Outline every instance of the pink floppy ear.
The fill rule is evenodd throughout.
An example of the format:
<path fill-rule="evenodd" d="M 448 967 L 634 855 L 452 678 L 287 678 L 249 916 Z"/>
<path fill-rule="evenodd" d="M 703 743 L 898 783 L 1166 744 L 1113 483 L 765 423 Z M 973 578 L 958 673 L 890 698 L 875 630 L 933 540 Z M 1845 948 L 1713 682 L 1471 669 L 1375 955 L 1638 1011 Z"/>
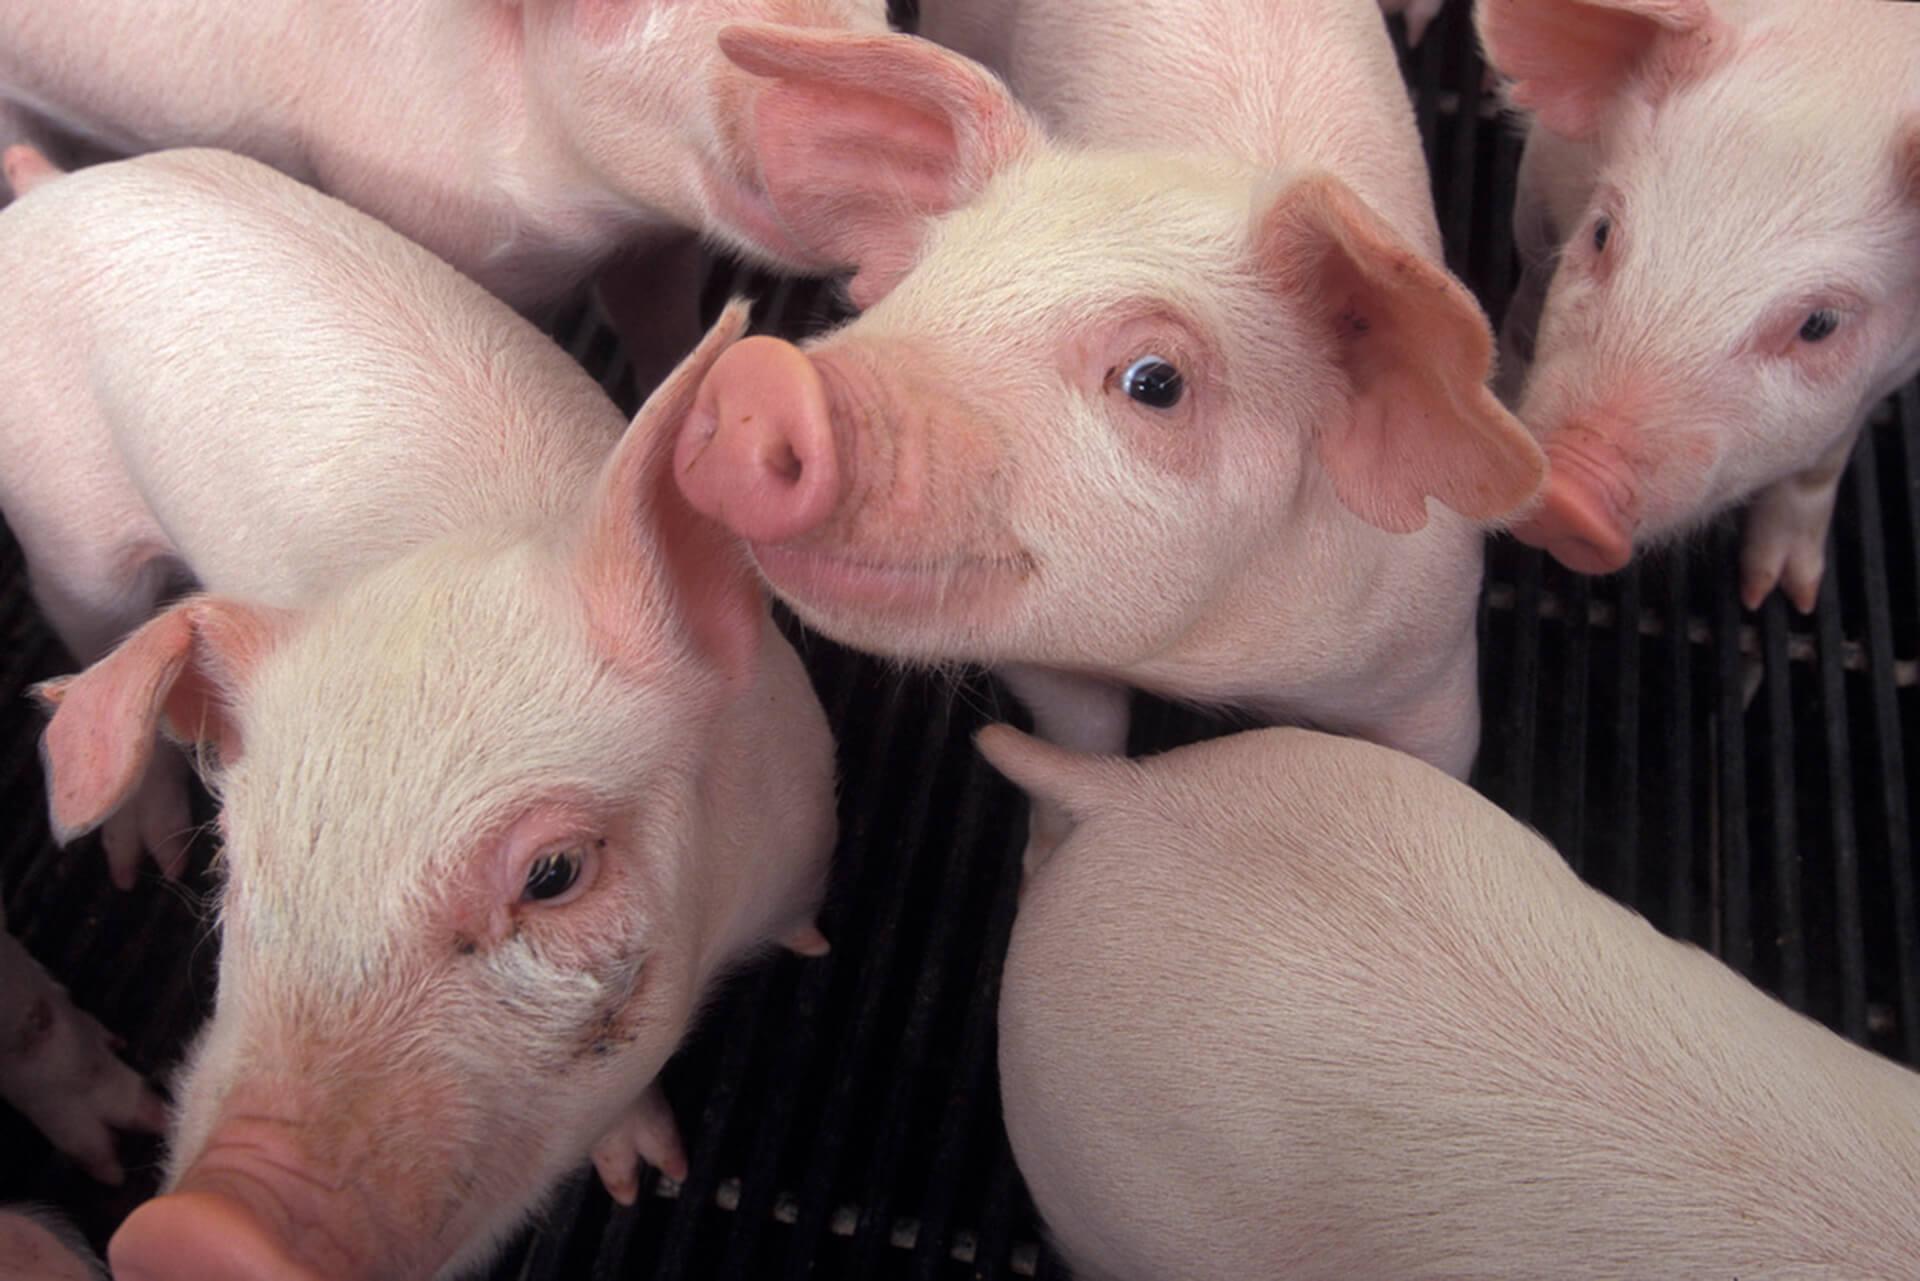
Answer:
<path fill-rule="evenodd" d="M 155 734 L 162 730 L 178 742 L 212 744 L 226 763 L 238 758 L 242 748 L 233 709 L 241 687 L 273 644 L 281 620 L 278 613 L 219 598 L 197 597 L 170 608 L 137 630 L 109 655 L 77 675 L 43 683 L 33 693 L 53 714 L 42 741 L 54 835 L 63 844 L 93 829 L 113 813 L 142 778 L 153 751 Z"/>
<path fill-rule="evenodd" d="M 1655 97 L 1705 65 L 1716 47 L 1728 44 L 1726 28 L 1715 21 L 1710 0 L 1480 0 L 1475 16 L 1490 65 L 1513 82 L 1509 96 L 1515 106 L 1533 111 L 1545 127 L 1571 140 L 1592 138 L 1611 103 L 1637 80 Z"/>
<path fill-rule="evenodd" d="M 600 473 L 575 564 L 598 645 L 609 658 L 624 665 L 648 662 L 672 650 L 675 636 L 730 681 L 747 679 L 755 664 L 768 607 L 744 549 L 722 526 L 692 509 L 673 482 L 671 465 L 677 437 L 693 406 L 700 385 L 717 358 L 745 332 L 750 309 L 746 301 L 733 300 L 699 344 L 647 399 Z"/>
<path fill-rule="evenodd" d="M 1394 533 L 1418 530 L 1428 519 L 1424 499 L 1431 495 L 1471 520 L 1493 521 L 1523 505 L 1544 481 L 1545 459 L 1535 440 L 1496 400 L 1486 386 L 1492 359 L 1491 333 L 1483 313 L 1458 281 L 1415 251 L 1337 179 L 1320 173 L 1298 180 L 1279 194 L 1262 219 L 1256 247 L 1261 263 L 1289 305 L 1320 314 L 1349 387 L 1346 409 L 1322 427 L 1317 450 L 1342 502 L 1366 521 Z"/>
<path fill-rule="evenodd" d="M 850 291 L 857 306 L 868 307 L 892 289 L 914 263 L 928 219 L 956 208 L 981 190 L 998 170 L 1036 144 L 1040 131 L 995 77 L 978 65 L 916 36 L 856 35 L 820 29 L 738 24 L 722 29 L 719 45 L 741 70 L 773 81 L 756 95 L 753 105 L 755 151 L 770 201 L 791 234 L 825 261 L 858 269 Z"/>

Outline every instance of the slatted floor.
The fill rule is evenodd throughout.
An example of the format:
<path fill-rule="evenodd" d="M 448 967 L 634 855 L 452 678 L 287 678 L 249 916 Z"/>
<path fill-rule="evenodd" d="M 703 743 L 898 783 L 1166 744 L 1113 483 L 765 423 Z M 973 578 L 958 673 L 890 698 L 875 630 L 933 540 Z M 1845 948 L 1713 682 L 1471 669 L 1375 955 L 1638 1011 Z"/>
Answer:
<path fill-rule="evenodd" d="M 1476 785 L 1554 840 L 1583 875 L 1676 935 L 1701 941 L 1785 1000 L 1881 1052 L 1920 1064 L 1920 955 L 1909 762 L 1920 749 L 1920 582 L 1920 388 L 1890 401 L 1845 480 L 1827 586 L 1815 617 L 1802 620 L 1776 600 L 1751 616 L 1734 599 L 1732 523 L 1610 580 L 1584 581 L 1510 541 L 1492 546 L 1482 611 L 1487 734 Z M 993 1003 L 1012 910 L 1023 806 L 970 752 L 969 733 L 1004 707 L 990 682 L 904 679 L 815 637 L 796 635 L 840 736 L 843 838 L 824 924 L 836 947 L 824 960 L 779 959 L 738 977 L 667 1074 L 694 1163 L 686 1187 L 651 1184 L 635 1210 L 617 1210 L 584 1175 L 562 1188 L 547 1216 L 502 1258 L 493 1278 L 994 1278 L 1063 1275 L 1043 1248 L 1000 1127 L 993 1055 Z M 211 997 L 214 944 L 202 928 L 206 850 L 184 892 L 149 877 L 130 895 L 112 891 L 92 845 L 59 854 L 48 846 L 35 741 L 40 722 L 19 691 L 65 665 L 24 595 L 17 550 L 0 540 L 0 887 L 9 926 L 156 1072 L 172 1062 Z M 1408 63 L 1452 262 L 1497 315 L 1514 269 L 1506 224 L 1519 141 L 1494 117 L 1459 0 Z M 152 1187 L 148 1172 L 121 1193 L 104 1193 L 57 1159 L 21 1120 L 0 1110 L 0 1198 L 34 1195 L 68 1206 L 98 1240 Z M 750 279 L 763 326 L 794 334 L 827 319 L 818 290 Z M 585 363 L 630 398 L 610 337 L 579 315 L 557 330 Z M 1134 749 L 1155 750 L 1205 731 L 1191 716 L 1155 705 L 1141 708 Z"/>

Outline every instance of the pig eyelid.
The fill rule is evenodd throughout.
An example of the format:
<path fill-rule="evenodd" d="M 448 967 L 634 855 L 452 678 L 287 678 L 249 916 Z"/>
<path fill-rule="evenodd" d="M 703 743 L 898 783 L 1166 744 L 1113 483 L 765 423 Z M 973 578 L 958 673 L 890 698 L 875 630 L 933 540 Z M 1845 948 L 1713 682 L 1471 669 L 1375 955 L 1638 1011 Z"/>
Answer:
<path fill-rule="evenodd" d="M 1593 221 L 1591 233 L 1591 243 L 1596 254 L 1604 254 L 1610 242 L 1615 220 L 1612 214 L 1603 209 Z"/>
<path fill-rule="evenodd" d="M 543 910 L 563 906 L 582 896 L 594 880 L 607 843 L 603 836 L 559 842 L 543 847 L 527 863 L 517 907 Z"/>

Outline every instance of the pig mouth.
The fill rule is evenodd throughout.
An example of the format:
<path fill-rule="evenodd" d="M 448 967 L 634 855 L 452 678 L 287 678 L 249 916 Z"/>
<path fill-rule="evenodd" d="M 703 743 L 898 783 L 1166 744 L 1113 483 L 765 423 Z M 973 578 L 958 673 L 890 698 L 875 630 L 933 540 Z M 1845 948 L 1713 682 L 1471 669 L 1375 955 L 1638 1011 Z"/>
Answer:
<path fill-rule="evenodd" d="M 851 608 L 886 612 L 977 611 L 1000 603 L 1039 571 L 1035 556 L 1024 550 L 999 555 L 963 554 L 924 560 L 886 560 L 848 555 L 794 545 L 751 543 L 749 547 L 762 573 L 777 592 L 802 606 Z"/>

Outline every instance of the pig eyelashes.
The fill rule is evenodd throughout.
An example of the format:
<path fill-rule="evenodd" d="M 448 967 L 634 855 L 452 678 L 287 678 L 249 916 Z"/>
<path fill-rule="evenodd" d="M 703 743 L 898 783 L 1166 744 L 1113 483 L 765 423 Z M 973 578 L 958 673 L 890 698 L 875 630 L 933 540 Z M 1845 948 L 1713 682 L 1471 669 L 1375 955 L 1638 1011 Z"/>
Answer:
<path fill-rule="evenodd" d="M 529 862 L 519 902 L 523 905 L 558 906 L 577 898 L 591 882 L 599 855 L 607 843 L 603 837 L 542 850 Z"/>
<path fill-rule="evenodd" d="M 1836 310 L 1829 308 L 1819 308 L 1809 314 L 1798 332 L 1798 337 L 1801 342 L 1812 344 L 1820 343 L 1832 335 L 1841 323 L 1840 315 Z"/>

